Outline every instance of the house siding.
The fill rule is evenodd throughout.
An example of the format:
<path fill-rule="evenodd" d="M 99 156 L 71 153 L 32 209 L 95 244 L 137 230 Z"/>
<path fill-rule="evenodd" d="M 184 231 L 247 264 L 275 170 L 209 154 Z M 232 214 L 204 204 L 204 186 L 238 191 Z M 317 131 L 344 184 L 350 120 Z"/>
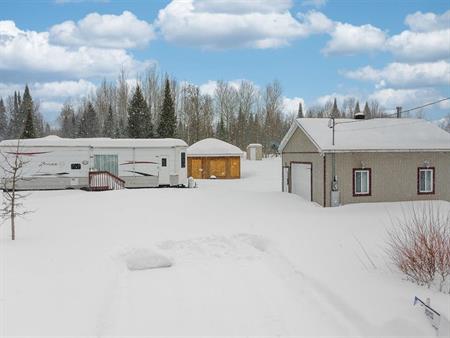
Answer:
<path fill-rule="evenodd" d="M 441 200 L 450 201 L 450 152 L 368 152 L 336 153 L 336 174 L 338 178 L 341 204 L 372 202 L 385 202 L 431 200 Z M 323 206 L 330 206 L 332 170 L 332 155 L 329 153 L 322 155 L 301 129 L 297 128 L 282 151 L 282 160 L 283 166 L 289 166 L 291 162 L 311 162 L 313 166 L 312 170 L 313 180 L 313 201 Z M 353 169 L 363 167 L 371 169 L 371 196 L 353 196 Z M 435 169 L 435 194 L 418 194 L 417 187 L 417 172 L 419 167 L 425 167 L 424 162 Z"/>
<path fill-rule="evenodd" d="M 341 204 L 368 202 L 387 202 L 419 200 L 443 200 L 450 201 L 450 152 L 420 152 L 394 153 L 348 153 L 336 154 L 336 172 L 339 182 L 339 188 L 341 192 Z M 417 193 L 417 172 L 419 167 L 424 167 L 424 161 L 428 162 L 430 167 L 435 167 L 435 193 L 423 195 Z M 370 196 L 353 196 L 353 169 L 362 167 L 370 168 L 372 185 Z M 331 179 L 331 170 L 328 174 Z"/>
<path fill-rule="evenodd" d="M 323 205 L 324 197 L 324 186 L 323 182 L 324 174 L 324 157 L 319 153 L 317 148 L 301 130 L 297 129 L 287 143 L 282 153 L 282 160 L 283 166 L 287 166 L 290 167 L 291 162 L 308 162 L 312 163 L 312 200 L 318 204 Z"/>

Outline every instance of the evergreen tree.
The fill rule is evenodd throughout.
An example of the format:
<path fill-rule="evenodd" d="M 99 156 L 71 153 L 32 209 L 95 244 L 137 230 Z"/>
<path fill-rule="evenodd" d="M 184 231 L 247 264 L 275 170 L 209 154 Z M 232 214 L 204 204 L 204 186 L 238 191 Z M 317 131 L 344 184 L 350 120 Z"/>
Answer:
<path fill-rule="evenodd" d="M 6 110 L 3 99 L 1 97 L 0 99 L 0 140 L 2 140 L 6 138 L 7 137 L 8 123 L 7 119 Z"/>
<path fill-rule="evenodd" d="M 153 127 L 151 123 L 151 116 L 145 99 L 144 99 L 139 83 L 137 85 L 130 103 L 128 107 L 128 136 L 132 138 L 146 138 L 153 134 Z"/>
<path fill-rule="evenodd" d="M 149 106 L 148 105 L 146 111 L 145 109 L 144 118 L 144 124 L 143 137 L 146 138 L 150 138 L 154 137 L 153 128 L 152 116 L 151 111 L 151 107 Z"/>
<path fill-rule="evenodd" d="M 14 92 L 12 108 L 12 110 L 10 110 L 10 118 L 8 130 L 9 130 L 8 137 L 12 139 L 19 138 L 21 135 L 23 131 L 23 120 L 20 111 L 20 103 L 19 105 L 20 97 L 20 93 L 18 96 L 18 92 Z"/>
<path fill-rule="evenodd" d="M 217 126 L 216 133 L 216 137 L 221 140 L 226 140 L 227 135 L 226 134 L 226 130 L 224 120 L 222 114 L 221 116 Z"/>
<path fill-rule="evenodd" d="M 159 137 L 164 138 L 170 138 L 175 136 L 176 124 L 176 120 L 175 109 L 173 99 L 171 93 L 169 80 L 170 79 L 166 78 L 163 103 L 157 132 Z"/>
<path fill-rule="evenodd" d="M 356 104 L 355 108 L 354 113 L 355 116 L 361 113 L 360 108 L 359 101 L 357 101 Z"/>
<path fill-rule="evenodd" d="M 331 116 L 337 118 L 341 115 L 340 114 L 339 110 L 337 106 L 337 101 L 335 97 L 333 104 L 331 112 Z"/>
<path fill-rule="evenodd" d="M 299 101 L 299 106 L 298 111 L 297 118 L 304 118 L 303 109 L 302 103 L 300 102 Z"/>
<path fill-rule="evenodd" d="M 369 107 L 368 102 L 365 103 L 364 112 L 365 118 L 367 119 L 371 118 L 371 113 Z"/>
<path fill-rule="evenodd" d="M 31 95 L 29 91 L 28 85 L 26 85 L 23 97 L 23 101 L 21 102 L 20 109 L 22 114 L 25 118 L 24 126 L 23 127 L 22 138 L 35 138 L 36 136 L 35 122 L 34 111 L 34 106 L 33 101 Z"/>
<path fill-rule="evenodd" d="M 80 137 L 99 137 L 99 124 L 97 115 L 95 110 L 91 102 L 88 102 L 83 113 L 80 123 L 79 129 L 79 133 L 78 133 Z"/>
<path fill-rule="evenodd" d="M 35 138 L 36 136 L 36 132 L 34 127 L 33 116 L 31 111 L 28 111 L 24 126 L 24 130 L 22 134 L 21 138 L 25 139 L 30 138 Z"/>
<path fill-rule="evenodd" d="M 114 117 L 112 107 L 113 106 L 109 105 L 108 112 L 104 123 L 103 134 L 104 136 L 114 138 L 116 131 Z"/>

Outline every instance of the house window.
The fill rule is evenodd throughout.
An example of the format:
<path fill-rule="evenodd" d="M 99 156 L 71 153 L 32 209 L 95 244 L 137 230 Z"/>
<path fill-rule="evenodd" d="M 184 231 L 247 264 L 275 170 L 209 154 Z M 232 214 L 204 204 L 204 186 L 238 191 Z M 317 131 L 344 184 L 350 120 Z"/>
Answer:
<path fill-rule="evenodd" d="M 162 167 L 167 167 L 167 158 L 162 158 L 162 162 L 161 163 Z"/>
<path fill-rule="evenodd" d="M 434 185 L 435 169 L 433 168 L 418 168 L 418 194 L 434 194 L 434 190 L 435 184 Z"/>
<path fill-rule="evenodd" d="M 353 195 L 356 196 L 370 196 L 371 194 L 371 169 L 353 169 Z"/>
<path fill-rule="evenodd" d="M 71 170 L 80 170 L 81 168 L 81 164 L 79 163 L 72 163 L 71 166 Z"/>
<path fill-rule="evenodd" d="M 187 153 L 183 152 L 181 154 L 181 168 L 185 168 L 186 164 L 186 154 Z"/>

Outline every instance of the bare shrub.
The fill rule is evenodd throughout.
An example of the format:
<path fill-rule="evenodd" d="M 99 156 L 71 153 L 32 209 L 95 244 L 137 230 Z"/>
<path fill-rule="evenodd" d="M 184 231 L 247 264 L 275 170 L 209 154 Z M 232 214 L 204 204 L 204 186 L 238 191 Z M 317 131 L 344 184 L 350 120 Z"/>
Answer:
<path fill-rule="evenodd" d="M 388 232 L 388 241 L 387 252 L 390 258 L 397 267 L 411 280 L 421 285 L 425 285 L 429 287 L 434 283 L 438 283 L 440 292 L 443 290 L 447 282 L 450 282 L 450 212 L 444 212 L 436 205 L 430 203 L 419 206 L 413 204 L 408 212 L 403 211 L 403 215 L 400 219 L 392 220 L 393 225 L 393 229 Z"/>

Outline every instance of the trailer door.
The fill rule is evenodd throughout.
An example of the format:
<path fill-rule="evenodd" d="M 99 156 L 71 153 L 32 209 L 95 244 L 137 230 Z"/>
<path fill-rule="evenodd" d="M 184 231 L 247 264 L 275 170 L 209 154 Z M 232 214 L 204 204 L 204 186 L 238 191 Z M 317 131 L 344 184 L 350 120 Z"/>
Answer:
<path fill-rule="evenodd" d="M 159 185 L 168 185 L 170 184 L 169 171 L 168 156 L 166 155 L 162 155 L 161 157 L 160 155 L 159 174 Z"/>

